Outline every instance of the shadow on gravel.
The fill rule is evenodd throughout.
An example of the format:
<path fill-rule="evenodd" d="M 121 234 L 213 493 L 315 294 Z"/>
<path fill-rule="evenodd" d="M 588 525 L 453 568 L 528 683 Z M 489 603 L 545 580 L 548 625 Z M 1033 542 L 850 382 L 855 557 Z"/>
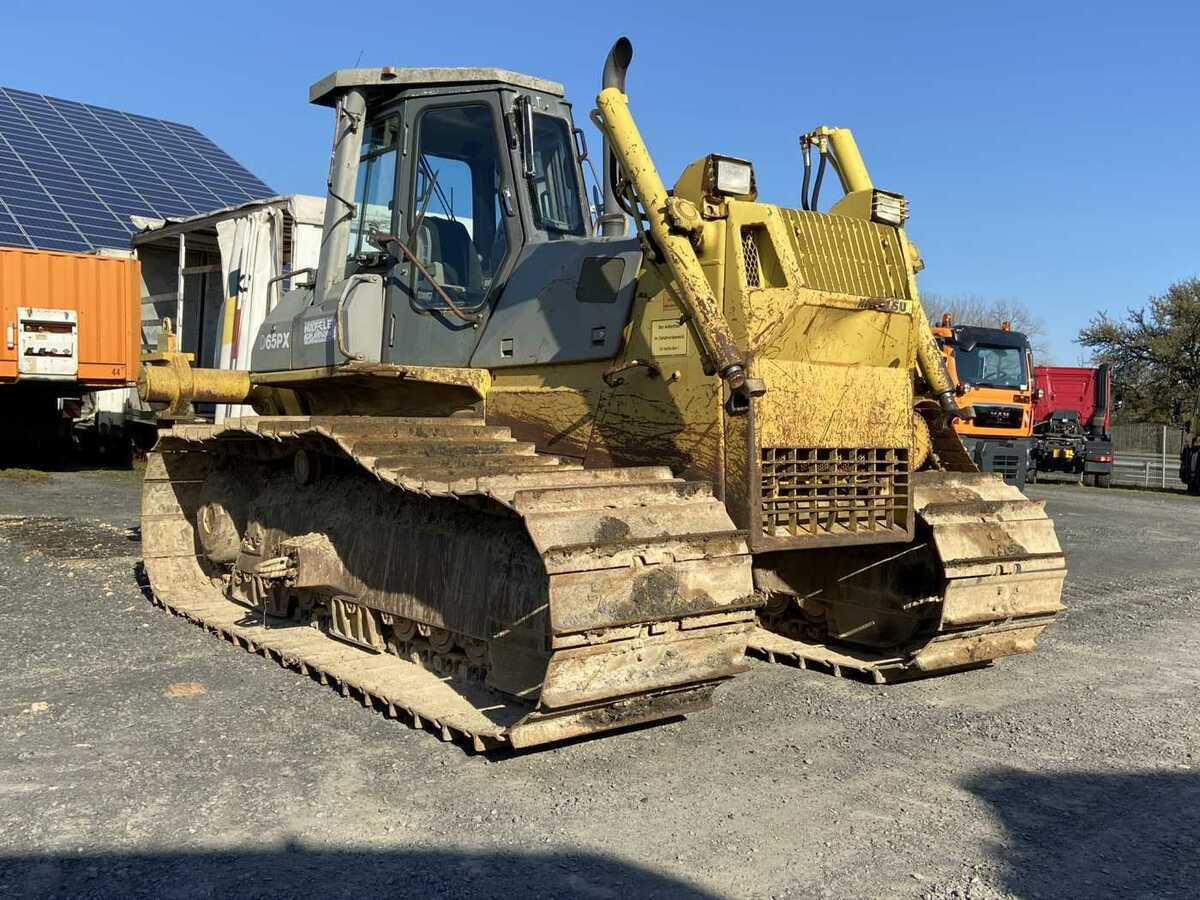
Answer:
<path fill-rule="evenodd" d="M 1102 896 L 1107 897 L 1196 897 L 1200 886 L 1200 774 L 1193 772 L 1133 774 L 1041 774 L 999 769 L 970 779 L 963 786 L 991 804 L 1008 833 L 1005 846 L 995 848 L 996 858 L 1005 865 L 1006 888 L 1018 897 Z"/>
<path fill-rule="evenodd" d="M 0 516 L 0 535 L 31 550 L 41 552 L 54 559 L 108 559 L 136 554 L 141 540 L 140 528 L 122 527 L 99 521 L 77 519 L 65 515 Z"/>
<path fill-rule="evenodd" d="M 707 899 L 716 896 L 669 877 L 607 857 L 592 854 L 407 852 L 403 851 L 340 850 L 292 845 L 276 849 L 199 853 L 26 856 L 0 856 L 0 896 L 17 898 L 213 898 L 251 896 L 258 898 L 325 897 L 576 897 L 599 898 L 659 897 Z"/>

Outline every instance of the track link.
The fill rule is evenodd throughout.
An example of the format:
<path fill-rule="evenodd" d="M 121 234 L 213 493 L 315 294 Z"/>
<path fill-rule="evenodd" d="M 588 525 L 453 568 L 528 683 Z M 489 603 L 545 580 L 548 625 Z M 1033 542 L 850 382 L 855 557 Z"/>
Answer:
<path fill-rule="evenodd" d="M 222 426 L 180 425 L 163 432 L 148 465 L 143 496 L 143 536 L 146 571 L 157 603 L 234 643 L 329 683 L 392 716 L 429 727 L 444 739 L 461 738 L 477 750 L 500 746 L 523 747 L 696 711 L 709 705 L 715 686 L 745 669 L 744 652 L 755 606 L 747 547 L 708 485 L 682 482 L 663 466 L 591 470 L 544 455 L 481 420 L 355 417 L 258 417 L 227 420 Z M 549 666 L 533 690 L 519 697 L 428 671 L 416 662 L 352 645 L 313 627 L 286 620 L 273 621 L 233 600 L 200 554 L 195 519 L 208 472 L 219 460 L 284 461 L 302 450 L 320 456 L 333 455 L 405 497 L 456 500 L 481 517 L 480 502 L 522 522 L 543 568 L 545 602 L 528 614 L 545 621 Z M 362 538 L 384 542 L 370 556 L 388 560 L 402 541 L 378 534 Z M 378 584 L 385 568 L 359 572 L 363 584 Z M 473 598 L 486 603 L 487 590 Z"/>

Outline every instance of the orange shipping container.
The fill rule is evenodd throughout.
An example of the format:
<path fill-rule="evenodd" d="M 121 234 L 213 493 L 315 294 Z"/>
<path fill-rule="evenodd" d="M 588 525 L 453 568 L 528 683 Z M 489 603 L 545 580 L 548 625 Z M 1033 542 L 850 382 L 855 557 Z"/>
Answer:
<path fill-rule="evenodd" d="M 98 388 L 124 386 L 136 382 L 139 363 L 141 315 L 139 262 L 133 258 L 65 253 L 0 247 L 0 384 L 20 382 L 52 382 Z"/>

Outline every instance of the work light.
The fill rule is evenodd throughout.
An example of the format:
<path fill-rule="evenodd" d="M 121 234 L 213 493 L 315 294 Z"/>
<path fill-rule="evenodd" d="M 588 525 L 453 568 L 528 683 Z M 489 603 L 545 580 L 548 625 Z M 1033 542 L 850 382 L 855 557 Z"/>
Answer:
<path fill-rule="evenodd" d="M 752 164 L 748 161 L 731 158 L 713 156 L 715 192 L 727 196 L 746 196 L 754 193 L 754 181 Z"/>
<path fill-rule="evenodd" d="M 900 227 L 908 217 L 907 201 L 902 195 L 877 189 L 873 189 L 871 203 L 871 217 L 874 222 Z"/>

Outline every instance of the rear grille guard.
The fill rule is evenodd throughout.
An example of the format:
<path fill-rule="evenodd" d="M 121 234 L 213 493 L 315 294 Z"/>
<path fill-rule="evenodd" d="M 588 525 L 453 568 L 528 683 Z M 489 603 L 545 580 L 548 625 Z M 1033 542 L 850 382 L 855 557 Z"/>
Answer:
<path fill-rule="evenodd" d="M 764 536 L 778 538 L 907 536 L 912 528 L 912 508 L 909 448 L 813 448 L 763 447 L 760 454 L 760 530 Z"/>

